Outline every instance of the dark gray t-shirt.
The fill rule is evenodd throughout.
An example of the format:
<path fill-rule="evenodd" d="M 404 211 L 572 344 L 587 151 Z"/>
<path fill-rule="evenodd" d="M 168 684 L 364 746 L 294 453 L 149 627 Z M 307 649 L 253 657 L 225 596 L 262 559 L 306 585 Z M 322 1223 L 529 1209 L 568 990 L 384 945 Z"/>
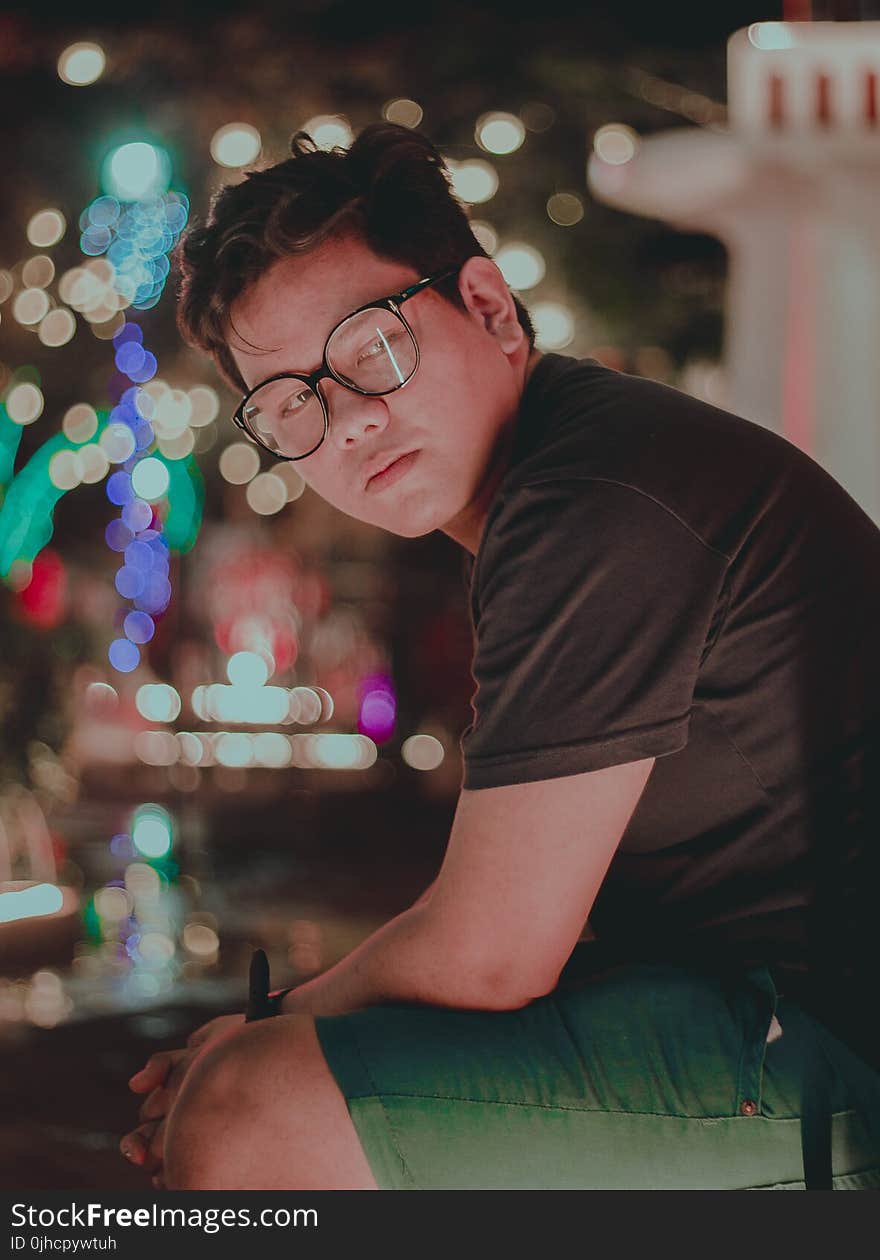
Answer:
<path fill-rule="evenodd" d="M 574 774 L 652 756 L 658 759 L 590 914 L 604 960 L 674 957 L 707 963 L 768 963 L 778 984 L 845 1034 L 850 1019 L 863 1022 L 849 1040 L 874 1036 L 852 1005 L 879 963 L 873 930 L 880 844 L 880 530 L 830 474 L 782 436 L 665 386 L 610 370 L 597 362 L 547 354 L 539 360 L 527 384 L 518 418 L 511 464 L 492 504 L 471 575 L 471 609 L 475 636 L 473 721 L 462 736 L 463 788 L 478 789 Z"/>

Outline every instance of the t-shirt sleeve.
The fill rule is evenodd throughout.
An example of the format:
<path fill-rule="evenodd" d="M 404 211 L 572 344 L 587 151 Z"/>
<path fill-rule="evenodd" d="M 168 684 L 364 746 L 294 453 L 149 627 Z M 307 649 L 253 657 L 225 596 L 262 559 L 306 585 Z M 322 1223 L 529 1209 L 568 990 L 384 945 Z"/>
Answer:
<path fill-rule="evenodd" d="M 477 789 L 564 776 L 678 751 L 686 745 L 696 678 L 728 563 L 667 508 L 634 488 L 608 481 L 573 479 L 518 488 L 489 525 L 474 578 L 475 653 L 471 670 L 477 687 L 471 701 L 474 717 L 461 738 L 464 788 Z"/>

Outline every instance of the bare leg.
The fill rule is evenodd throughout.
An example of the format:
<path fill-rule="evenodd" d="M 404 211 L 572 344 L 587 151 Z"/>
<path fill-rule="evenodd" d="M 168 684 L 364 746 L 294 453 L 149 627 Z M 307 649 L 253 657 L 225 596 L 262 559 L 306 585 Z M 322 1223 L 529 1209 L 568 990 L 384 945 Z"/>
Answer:
<path fill-rule="evenodd" d="M 168 1118 L 165 1148 L 165 1179 L 168 1189 L 377 1189 L 342 1095 L 325 1061 L 311 1016 L 287 1015 L 253 1023 L 234 1035 L 211 1044 L 189 1072 Z"/>

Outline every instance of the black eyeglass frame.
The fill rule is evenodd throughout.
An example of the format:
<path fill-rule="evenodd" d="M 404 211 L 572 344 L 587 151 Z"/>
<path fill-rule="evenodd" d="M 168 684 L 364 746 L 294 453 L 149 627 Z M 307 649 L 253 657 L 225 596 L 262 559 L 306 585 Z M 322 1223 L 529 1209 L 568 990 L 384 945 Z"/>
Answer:
<path fill-rule="evenodd" d="M 281 372 L 259 382 L 243 396 L 233 415 L 233 421 L 255 443 L 279 460 L 288 461 L 299 461 L 313 454 L 323 443 L 329 431 L 329 409 L 322 391 L 316 387 L 321 380 L 329 378 L 355 393 L 368 397 L 384 396 L 404 387 L 415 377 L 420 361 L 420 352 L 418 340 L 400 308 L 408 300 L 430 286 L 457 275 L 463 263 L 434 275 L 421 279 L 400 292 L 365 304 L 343 317 L 331 330 L 325 342 L 321 368 L 310 374 L 299 372 Z M 371 309 L 380 309 L 392 312 L 402 323 L 412 342 L 415 353 L 415 365 L 406 380 L 382 390 L 368 390 L 358 387 L 331 368 L 326 357 L 330 342 L 340 327 L 356 316 Z M 281 379 L 301 380 L 315 395 L 321 404 L 324 422 L 322 436 L 312 449 L 300 456 L 288 456 L 274 450 L 253 433 L 244 418 L 244 411 L 250 398 L 265 385 Z"/>

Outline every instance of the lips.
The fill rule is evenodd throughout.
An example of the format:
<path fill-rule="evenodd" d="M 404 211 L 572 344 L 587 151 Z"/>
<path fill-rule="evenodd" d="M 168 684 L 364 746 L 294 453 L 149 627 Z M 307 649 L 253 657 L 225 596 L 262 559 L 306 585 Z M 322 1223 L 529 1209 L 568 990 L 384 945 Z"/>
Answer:
<path fill-rule="evenodd" d="M 398 470 L 396 466 L 406 459 L 408 465 L 411 461 L 409 457 L 413 457 L 419 452 L 410 450 L 390 455 L 386 454 L 377 457 L 366 465 L 365 474 L 365 489 L 380 483 L 384 484 L 386 476 L 393 476 Z M 405 470 L 401 465 L 400 472 Z"/>

